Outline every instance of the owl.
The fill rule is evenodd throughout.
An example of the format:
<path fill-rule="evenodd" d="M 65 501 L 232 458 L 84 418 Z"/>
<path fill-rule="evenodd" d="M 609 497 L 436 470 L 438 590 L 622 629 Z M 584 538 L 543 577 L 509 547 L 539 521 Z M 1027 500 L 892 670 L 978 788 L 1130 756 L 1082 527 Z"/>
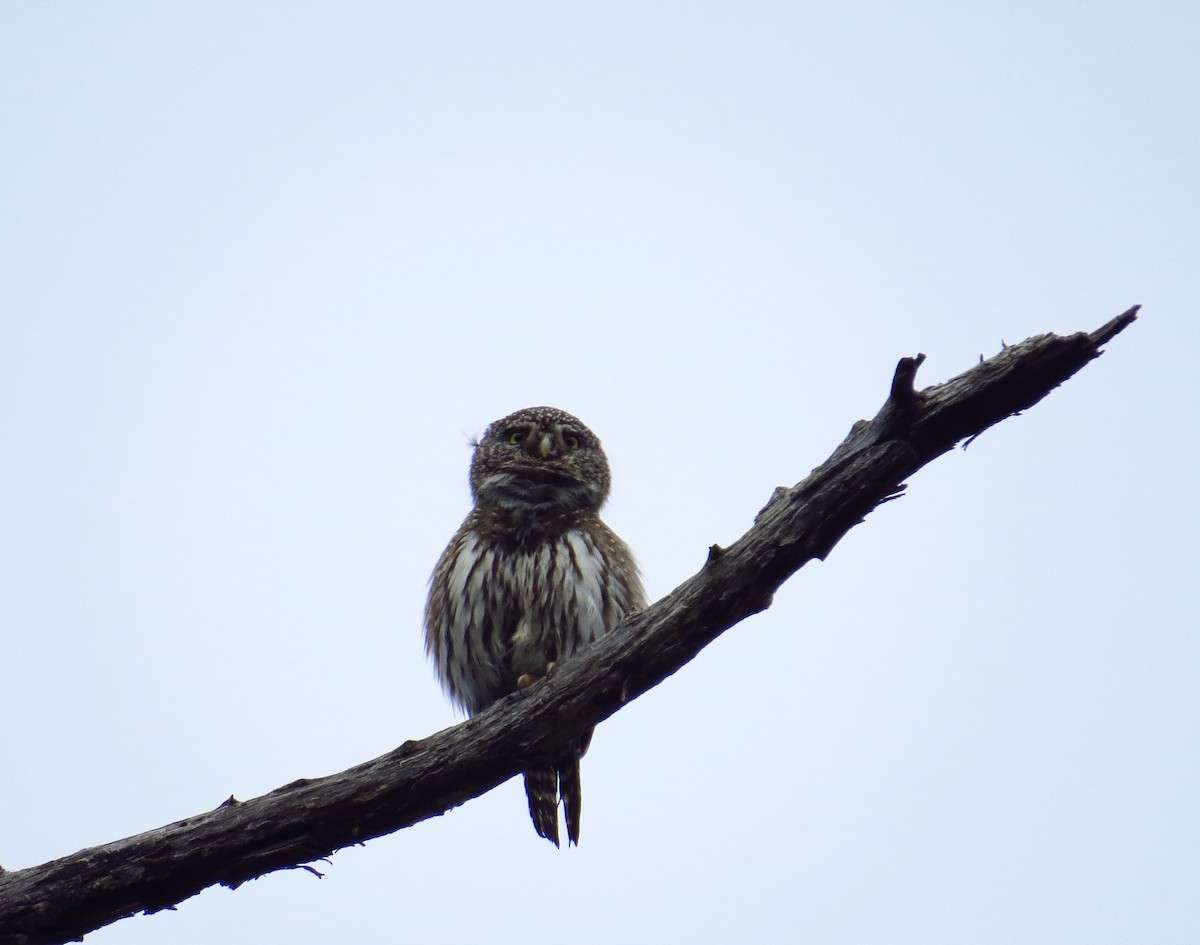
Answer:
<path fill-rule="evenodd" d="M 516 412 L 491 424 L 475 446 L 468 476 L 474 506 L 444 551 L 433 572 L 425 614 L 425 644 L 444 689 L 457 706 L 472 715 L 513 691 L 532 684 L 614 627 L 626 613 L 645 607 L 644 589 L 630 548 L 598 517 L 610 491 L 610 467 L 597 437 L 576 417 L 551 407 L 533 407 Z M 580 761 L 593 736 L 590 730 L 550 759 L 531 764 L 523 774 L 529 809 L 537 834 L 559 845 L 558 802 L 563 802 L 568 842 L 578 844 L 581 806 Z"/>

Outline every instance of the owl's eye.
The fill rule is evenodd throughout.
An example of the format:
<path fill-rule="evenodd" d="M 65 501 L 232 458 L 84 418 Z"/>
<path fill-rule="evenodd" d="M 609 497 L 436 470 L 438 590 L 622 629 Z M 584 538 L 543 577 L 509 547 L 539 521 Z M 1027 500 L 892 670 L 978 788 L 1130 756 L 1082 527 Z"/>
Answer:
<path fill-rule="evenodd" d="M 577 450 L 580 446 L 580 442 L 579 437 L 569 434 L 564 436 L 564 442 L 570 450 Z"/>
<path fill-rule="evenodd" d="M 524 440 L 523 431 L 515 429 L 508 434 L 508 443 L 512 445 L 518 445 Z"/>

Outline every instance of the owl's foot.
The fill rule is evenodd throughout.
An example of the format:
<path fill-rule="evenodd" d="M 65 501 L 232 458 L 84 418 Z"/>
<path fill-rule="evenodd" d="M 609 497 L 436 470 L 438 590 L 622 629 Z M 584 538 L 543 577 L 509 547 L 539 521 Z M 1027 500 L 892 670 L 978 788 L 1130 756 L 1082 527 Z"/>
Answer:
<path fill-rule="evenodd" d="M 521 674 L 518 678 L 517 685 L 519 689 L 523 689 L 527 688 L 543 678 L 550 675 L 554 670 L 556 666 L 556 662 L 551 662 L 547 664 L 545 671 L 539 677 L 528 673 Z"/>

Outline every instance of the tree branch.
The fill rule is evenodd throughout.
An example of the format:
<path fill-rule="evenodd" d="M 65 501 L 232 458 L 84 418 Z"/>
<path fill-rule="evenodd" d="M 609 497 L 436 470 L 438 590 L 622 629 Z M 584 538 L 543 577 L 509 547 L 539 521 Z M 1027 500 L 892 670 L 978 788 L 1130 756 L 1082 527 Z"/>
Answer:
<path fill-rule="evenodd" d="M 440 814 L 504 782 L 534 759 L 607 717 L 681 668 L 718 635 L 748 616 L 768 607 L 777 588 L 808 561 L 824 558 L 839 540 L 874 508 L 903 491 L 905 480 L 927 463 L 1003 419 L 1031 406 L 1101 353 L 1100 348 L 1136 319 L 1136 306 L 1092 333 L 1039 335 L 1009 348 L 943 384 L 917 391 L 913 382 L 924 355 L 899 361 L 888 398 L 874 420 L 858 422 L 830 458 L 795 487 L 777 489 L 748 532 L 726 550 L 714 544 L 702 569 L 662 600 L 630 618 L 578 658 L 562 664 L 552 676 L 456 726 L 333 776 L 295 782 L 243 803 L 231 798 L 214 810 L 151 831 L 19 871 L 0 873 L 0 945 L 48 945 L 76 940 L 85 933 L 129 915 L 166 909 L 216 883 L 232 887 L 276 869 L 300 868 L 343 847 L 386 834 Z"/>

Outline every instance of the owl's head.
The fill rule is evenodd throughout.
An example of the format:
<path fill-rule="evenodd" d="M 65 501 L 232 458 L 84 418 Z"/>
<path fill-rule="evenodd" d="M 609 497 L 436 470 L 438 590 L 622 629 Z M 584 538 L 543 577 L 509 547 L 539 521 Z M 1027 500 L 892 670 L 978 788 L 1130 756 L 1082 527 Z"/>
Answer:
<path fill-rule="evenodd" d="M 610 489 L 610 474 L 607 460 L 597 437 L 576 417 L 557 409 L 543 406 L 523 409 L 492 423 L 475 446 L 470 472 L 471 490 L 477 506 L 484 506 L 569 511 L 598 510 L 606 500 Z"/>

